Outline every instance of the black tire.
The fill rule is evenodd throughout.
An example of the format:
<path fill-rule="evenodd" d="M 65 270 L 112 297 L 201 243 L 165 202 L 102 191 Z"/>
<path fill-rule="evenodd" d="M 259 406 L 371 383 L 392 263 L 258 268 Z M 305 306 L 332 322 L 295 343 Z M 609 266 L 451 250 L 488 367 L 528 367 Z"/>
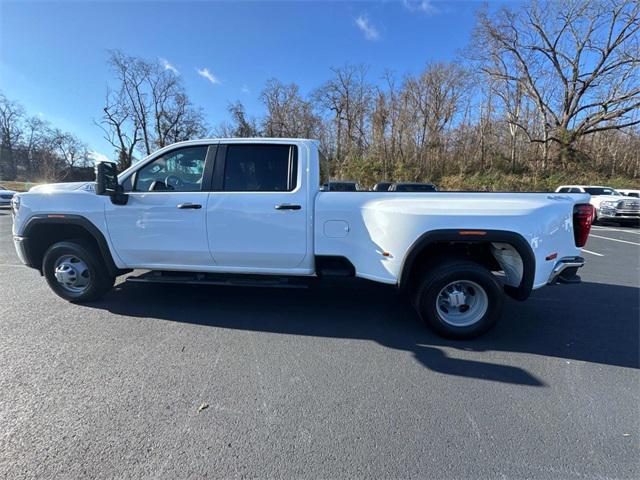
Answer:
<path fill-rule="evenodd" d="M 43 261 L 43 273 L 51 289 L 59 296 L 73 303 L 82 303 L 97 300 L 113 288 L 115 277 L 109 274 L 103 259 L 95 247 L 88 242 L 81 240 L 61 241 L 53 245 L 46 251 Z M 56 265 L 62 258 L 73 257 L 83 262 L 87 272 L 87 285 L 83 287 L 81 291 L 73 291 L 68 287 L 63 286 L 55 277 Z"/>
<path fill-rule="evenodd" d="M 503 298 L 502 288 L 490 271 L 473 261 L 452 259 L 441 262 L 426 270 L 421 282 L 416 291 L 415 306 L 420 316 L 435 332 L 444 337 L 460 339 L 470 339 L 483 334 L 493 327 L 499 319 L 502 310 Z M 439 296 L 444 288 L 455 282 L 463 282 L 468 288 L 467 296 L 472 299 L 477 295 L 480 303 L 486 302 L 486 310 L 482 314 L 483 308 L 477 309 L 478 320 L 472 319 L 473 323 L 461 326 L 453 324 L 445 319 L 439 310 L 438 303 Z M 481 291 L 477 291 L 477 286 L 481 287 Z M 467 305 L 462 305 L 459 310 Z"/>

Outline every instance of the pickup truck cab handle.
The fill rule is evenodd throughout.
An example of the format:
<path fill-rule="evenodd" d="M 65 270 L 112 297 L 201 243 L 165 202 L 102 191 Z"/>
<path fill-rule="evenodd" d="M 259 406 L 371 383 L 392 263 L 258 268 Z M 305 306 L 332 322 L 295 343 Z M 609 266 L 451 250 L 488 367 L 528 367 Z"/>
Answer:
<path fill-rule="evenodd" d="M 202 207 L 203 206 L 199 204 L 187 203 L 182 203 L 177 206 L 178 209 L 201 209 Z"/>
<path fill-rule="evenodd" d="M 276 210 L 299 210 L 301 209 L 301 205 L 293 204 L 276 204 L 275 207 Z"/>

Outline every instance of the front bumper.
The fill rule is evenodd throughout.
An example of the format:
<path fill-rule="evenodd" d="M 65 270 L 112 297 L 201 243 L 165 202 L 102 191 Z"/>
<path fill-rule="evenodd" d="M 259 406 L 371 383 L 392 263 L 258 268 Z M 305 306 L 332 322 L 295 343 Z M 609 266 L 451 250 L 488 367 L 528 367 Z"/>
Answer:
<path fill-rule="evenodd" d="M 597 212 L 598 219 L 625 220 L 640 220 L 640 206 L 631 202 L 623 201 L 618 203 L 618 205 L 601 205 Z"/>
<path fill-rule="evenodd" d="M 554 284 L 558 282 L 565 283 L 580 283 L 581 279 L 577 274 L 578 269 L 584 266 L 584 258 L 577 256 L 575 257 L 565 257 L 560 259 L 555 265 L 549 277 L 548 284 Z"/>
<path fill-rule="evenodd" d="M 600 210 L 598 213 L 598 219 L 606 219 L 629 220 L 640 220 L 640 211 L 629 211 L 613 210 L 615 211 L 607 210 Z"/>

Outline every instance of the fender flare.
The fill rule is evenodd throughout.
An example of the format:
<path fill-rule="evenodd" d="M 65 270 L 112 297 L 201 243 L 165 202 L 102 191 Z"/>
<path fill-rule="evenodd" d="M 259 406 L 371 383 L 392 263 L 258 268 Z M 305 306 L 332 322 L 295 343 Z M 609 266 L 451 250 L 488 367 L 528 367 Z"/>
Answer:
<path fill-rule="evenodd" d="M 29 218 L 25 224 L 21 236 L 27 239 L 26 245 L 27 257 L 32 258 L 29 254 L 29 245 L 30 233 L 34 227 L 45 224 L 66 225 L 75 225 L 83 228 L 93 237 L 97 244 L 101 255 L 110 274 L 116 276 L 124 272 L 116 266 L 105 237 L 99 228 L 87 218 L 80 215 L 70 214 L 62 214 L 58 215 L 46 214 L 36 214 Z M 41 271 L 42 265 L 29 265 Z"/>
<path fill-rule="evenodd" d="M 525 300 L 530 296 L 534 283 L 536 263 L 535 256 L 530 245 L 522 235 L 511 231 L 497 230 L 443 229 L 426 232 L 420 236 L 410 247 L 402 262 L 398 285 L 401 289 L 407 285 L 410 273 L 417 256 L 426 248 L 433 244 L 445 242 L 458 243 L 491 243 L 496 242 L 507 243 L 513 246 L 520 256 L 523 264 L 523 274 L 519 287 L 505 285 L 504 290 L 509 296 L 517 300 Z"/>

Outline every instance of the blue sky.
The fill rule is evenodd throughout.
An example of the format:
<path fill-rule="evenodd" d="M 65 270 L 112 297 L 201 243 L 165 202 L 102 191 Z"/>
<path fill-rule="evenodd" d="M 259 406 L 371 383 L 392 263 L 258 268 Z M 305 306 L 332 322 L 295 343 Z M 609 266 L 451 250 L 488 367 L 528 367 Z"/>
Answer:
<path fill-rule="evenodd" d="M 348 63 L 369 65 L 371 81 L 377 81 L 387 68 L 399 76 L 420 71 L 428 61 L 451 60 L 468 45 L 479 2 L 388 1 L 379 3 L 361 2 L 104 2 L 4 2 L 0 0 L 0 89 L 6 96 L 21 103 L 30 114 L 39 114 L 56 126 L 77 133 L 93 150 L 112 156 L 112 150 L 92 120 L 99 118 L 107 84 L 113 82 L 106 62 L 108 49 L 122 49 L 126 54 L 166 60 L 182 77 L 192 101 L 203 108 L 212 127 L 227 118 L 226 108 L 229 101 L 242 100 L 251 116 L 261 115 L 262 110 L 258 98 L 265 81 L 272 77 L 299 84 L 303 93 L 307 93 L 330 77 L 330 68 Z M 205 78 L 205 69 L 212 77 Z"/>

